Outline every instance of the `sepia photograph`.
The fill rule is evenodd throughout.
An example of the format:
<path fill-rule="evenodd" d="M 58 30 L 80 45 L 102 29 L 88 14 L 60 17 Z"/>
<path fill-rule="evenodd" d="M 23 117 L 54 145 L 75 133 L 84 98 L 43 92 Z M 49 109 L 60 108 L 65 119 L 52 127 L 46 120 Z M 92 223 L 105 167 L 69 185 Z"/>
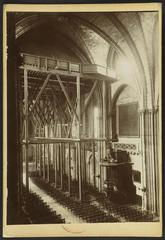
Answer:
<path fill-rule="evenodd" d="M 162 188 L 161 95 L 161 4 L 94 4 L 52 5 L 8 4 L 4 6 L 3 37 L 3 111 L 4 127 L 3 140 L 4 144 L 3 153 L 3 227 L 4 235 L 13 237 L 46 236 L 161 236 L 162 212 Z"/>

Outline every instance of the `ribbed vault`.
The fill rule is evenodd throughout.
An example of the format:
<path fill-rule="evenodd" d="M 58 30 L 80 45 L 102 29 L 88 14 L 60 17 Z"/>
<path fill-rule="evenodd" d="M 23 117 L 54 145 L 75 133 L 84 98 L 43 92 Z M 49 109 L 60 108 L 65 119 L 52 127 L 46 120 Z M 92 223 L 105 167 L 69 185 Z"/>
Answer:
<path fill-rule="evenodd" d="M 45 13 L 45 17 L 39 13 L 27 13 L 17 14 L 16 21 L 16 38 L 19 39 L 23 37 L 28 32 L 33 30 L 38 31 L 43 28 L 47 28 L 47 31 L 53 40 L 59 42 L 64 46 L 70 49 L 82 63 L 96 63 L 104 66 L 106 65 L 110 66 L 114 61 L 114 56 L 118 58 L 128 66 L 128 76 L 120 76 L 121 84 L 127 84 L 126 79 L 130 77 L 129 82 L 132 82 L 132 86 L 135 86 L 141 100 L 140 104 L 141 108 L 146 107 L 151 108 L 154 103 L 154 97 L 152 94 L 154 87 L 152 82 L 154 77 L 153 69 L 154 59 L 153 61 L 154 42 L 154 31 L 157 19 L 157 12 L 133 12 L 127 13 L 121 12 L 119 13 Z"/>

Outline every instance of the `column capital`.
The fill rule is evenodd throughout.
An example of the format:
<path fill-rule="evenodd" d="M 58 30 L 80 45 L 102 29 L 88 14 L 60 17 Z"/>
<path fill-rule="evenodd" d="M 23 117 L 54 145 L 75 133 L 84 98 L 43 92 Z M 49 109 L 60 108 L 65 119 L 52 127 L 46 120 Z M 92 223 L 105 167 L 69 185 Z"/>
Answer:
<path fill-rule="evenodd" d="M 138 110 L 139 114 L 141 114 L 154 113 L 158 111 L 159 107 L 157 107 L 159 106 L 155 107 L 151 109 L 139 109 L 139 112 Z"/>

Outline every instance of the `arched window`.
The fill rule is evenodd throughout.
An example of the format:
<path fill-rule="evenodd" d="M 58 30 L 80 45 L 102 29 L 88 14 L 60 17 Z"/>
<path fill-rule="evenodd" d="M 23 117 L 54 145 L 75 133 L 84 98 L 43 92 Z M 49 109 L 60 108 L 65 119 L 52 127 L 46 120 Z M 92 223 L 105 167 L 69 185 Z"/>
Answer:
<path fill-rule="evenodd" d="M 139 135 L 139 127 L 138 110 L 139 106 L 138 102 L 138 98 L 135 91 L 132 87 L 128 86 L 123 89 L 123 90 L 119 95 L 117 99 L 113 108 L 115 117 L 114 115 L 113 121 L 115 121 L 115 123 L 113 122 L 114 127 L 113 128 L 113 135 L 117 135 L 116 134 L 120 137 L 138 137 Z"/>

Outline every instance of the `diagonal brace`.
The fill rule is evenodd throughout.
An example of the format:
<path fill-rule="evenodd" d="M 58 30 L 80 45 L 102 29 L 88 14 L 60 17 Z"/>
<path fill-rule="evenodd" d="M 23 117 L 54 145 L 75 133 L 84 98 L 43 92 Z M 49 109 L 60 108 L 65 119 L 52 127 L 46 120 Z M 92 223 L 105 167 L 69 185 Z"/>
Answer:
<path fill-rule="evenodd" d="M 95 80 L 95 81 L 89 94 L 85 103 L 84 109 L 82 114 L 83 116 L 88 106 L 88 104 L 89 104 L 95 90 L 97 86 L 98 82 L 98 80 Z"/>
<path fill-rule="evenodd" d="M 39 94 L 38 94 L 34 103 L 31 109 L 30 114 L 34 109 L 35 107 L 38 102 L 38 101 L 42 94 L 45 89 L 46 86 L 50 78 L 51 74 L 48 74 L 48 75 L 43 84 L 43 85 L 40 90 Z"/>
<path fill-rule="evenodd" d="M 72 104 L 68 94 L 67 93 L 63 84 L 59 75 L 56 73 L 56 76 L 58 81 L 65 96 L 70 107 L 75 115 L 77 120 L 79 121 L 77 114 Z"/>

